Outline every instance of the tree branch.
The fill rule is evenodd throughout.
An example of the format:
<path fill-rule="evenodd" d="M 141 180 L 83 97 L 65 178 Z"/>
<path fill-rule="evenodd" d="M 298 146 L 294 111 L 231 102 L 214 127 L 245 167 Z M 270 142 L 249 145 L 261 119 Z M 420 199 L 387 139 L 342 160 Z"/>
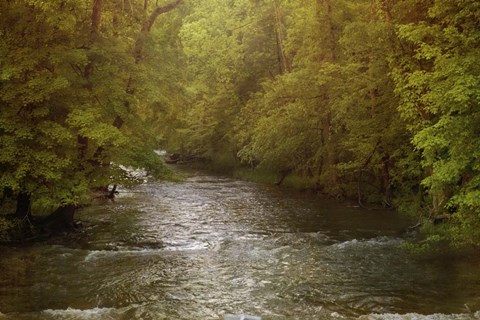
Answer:
<path fill-rule="evenodd" d="M 150 32 L 150 31 L 158 16 L 162 14 L 173 10 L 174 9 L 184 1 L 182 0 L 176 0 L 176 1 L 161 7 L 157 7 L 151 14 L 147 20 L 145 22 L 142 28 L 142 32 Z"/>

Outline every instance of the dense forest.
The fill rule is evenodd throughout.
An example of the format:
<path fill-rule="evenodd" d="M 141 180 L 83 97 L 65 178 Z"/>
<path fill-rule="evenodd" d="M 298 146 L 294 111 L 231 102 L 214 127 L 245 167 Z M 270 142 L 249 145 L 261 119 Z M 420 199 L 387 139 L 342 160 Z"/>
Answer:
<path fill-rule="evenodd" d="M 425 243 L 447 242 L 454 245 L 480 245 L 480 2 L 473 0 L 193 0 L 159 1 L 137 0 L 8 0 L 0 2 L 0 192 L 2 209 L 24 222 L 73 226 L 74 209 L 89 203 L 96 192 L 113 193 L 112 186 L 138 182 L 124 168 L 145 168 L 153 177 L 166 178 L 173 175 L 153 150 L 162 148 L 185 159 L 211 162 L 217 167 L 249 171 L 249 175 L 272 173 L 280 184 L 285 179 L 296 179 L 298 185 L 332 197 L 354 199 L 360 206 L 394 208 L 417 218 L 426 236 Z M 10 237 L 16 220 L 0 218 L 0 238 Z M 35 215 L 52 213 L 40 221 Z"/>

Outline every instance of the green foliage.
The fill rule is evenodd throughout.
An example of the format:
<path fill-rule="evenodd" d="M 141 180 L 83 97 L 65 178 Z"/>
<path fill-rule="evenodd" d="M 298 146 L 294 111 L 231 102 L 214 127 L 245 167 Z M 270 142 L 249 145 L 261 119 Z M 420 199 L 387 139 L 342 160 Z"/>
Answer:
<path fill-rule="evenodd" d="M 315 188 L 333 196 L 355 197 L 359 202 L 373 202 L 385 206 L 395 206 L 424 221 L 425 247 L 445 241 L 455 245 L 480 245 L 480 188 L 480 35 L 478 31 L 480 4 L 473 0 L 389 1 L 373 0 L 349 1 L 343 0 L 271 1 L 191 0 L 148 32 L 144 27 L 154 2 L 132 1 L 127 9 L 105 0 L 99 24 L 95 29 L 92 2 L 19 0 L 1 2 L 0 11 L 0 190 L 30 193 L 37 205 L 88 203 L 90 189 L 114 183 L 128 185 L 139 182 L 123 168 L 144 168 L 151 176 L 174 178 L 153 150 L 165 147 L 188 158 L 208 160 L 218 167 L 237 170 L 240 165 L 253 169 L 236 173 L 247 178 L 276 182 L 278 177 L 287 174 L 285 184 L 303 188 Z M 445 218 L 440 226 L 428 223 L 439 217 Z"/>
<path fill-rule="evenodd" d="M 23 240 L 26 236 L 33 235 L 34 229 L 31 225 L 20 219 L 14 218 L 5 218 L 0 215 L 0 243 L 2 242 L 7 243 L 13 241 Z"/>
<path fill-rule="evenodd" d="M 432 215 L 453 213 L 447 232 L 440 236 L 456 244 L 478 244 L 480 239 L 477 229 L 479 224 L 478 185 L 479 169 L 478 164 L 480 145 L 479 135 L 480 119 L 479 114 L 480 80 L 480 71 L 478 63 L 480 59 L 478 26 L 479 18 L 473 12 L 478 12 L 479 6 L 476 1 L 434 1 L 428 11 L 428 19 L 399 27 L 399 37 L 415 47 L 415 54 L 411 58 L 417 65 L 397 69 L 397 91 L 402 100 L 399 109 L 403 117 L 411 123 L 410 128 L 414 135 L 413 144 L 421 153 L 423 166 L 427 173 L 422 183 L 428 191 L 432 205 Z"/>
<path fill-rule="evenodd" d="M 142 26 L 149 13 L 143 9 L 143 1 L 132 1 L 129 9 L 104 0 L 96 29 L 93 23 L 94 4 L 90 2 L 66 1 L 5 1 L 0 4 L 0 150 L 0 190 L 10 189 L 15 194 L 22 192 L 30 194 L 37 210 L 70 204 L 81 205 L 89 202 L 91 190 L 112 183 L 130 184 L 135 181 L 121 167 L 143 168 L 156 177 L 171 176 L 170 172 L 153 150 L 159 148 L 157 123 L 162 111 L 157 106 L 174 104 L 175 94 L 166 91 L 180 92 L 176 80 L 167 85 L 162 85 L 173 73 L 173 68 L 162 71 L 161 53 L 165 51 L 171 56 L 178 46 L 175 32 L 168 37 L 173 22 L 154 29 L 152 33 L 160 35 L 157 41 L 150 40 L 150 34 L 142 34 Z M 143 50 L 140 59 L 133 54 L 140 46 Z M 167 50 L 162 50 L 165 43 L 175 44 Z M 140 38 L 147 43 L 142 46 Z M 171 95 L 173 100 L 165 98 Z"/>
<path fill-rule="evenodd" d="M 186 104 L 171 110 L 170 121 L 162 131 L 170 149 L 179 153 L 218 162 L 229 162 L 234 154 L 242 165 L 255 170 L 238 173 L 246 178 L 275 181 L 272 177 L 286 172 L 299 177 L 293 184 L 313 187 L 335 196 L 355 197 L 360 202 L 375 202 L 384 206 L 395 206 L 420 220 L 430 221 L 436 217 L 448 215 L 446 223 L 425 228 L 429 244 L 445 241 L 452 243 L 477 244 L 479 174 L 479 63 L 478 2 L 474 1 L 443 0 L 365 1 L 230 1 L 191 1 L 180 31 L 186 65 Z"/>
<path fill-rule="evenodd" d="M 180 31 L 180 35 L 187 64 L 186 72 L 187 80 L 186 92 L 189 106 L 180 108 L 176 113 L 183 121 L 170 131 L 169 138 L 176 140 L 171 149 L 180 153 L 200 158 L 213 159 L 221 157 L 225 154 L 234 155 L 238 150 L 231 128 L 235 125 L 237 116 L 244 102 L 259 85 L 259 79 L 268 75 L 271 62 L 274 58 L 259 51 L 258 48 L 274 46 L 274 41 L 263 33 L 271 29 L 270 22 L 258 19 L 265 13 L 265 6 L 244 0 L 232 2 L 218 1 L 193 1 L 191 10 L 187 15 Z"/>
<path fill-rule="evenodd" d="M 0 242 L 5 241 L 9 241 L 10 239 L 10 231 L 14 226 L 13 222 L 10 221 L 2 217 L 0 217 Z"/>

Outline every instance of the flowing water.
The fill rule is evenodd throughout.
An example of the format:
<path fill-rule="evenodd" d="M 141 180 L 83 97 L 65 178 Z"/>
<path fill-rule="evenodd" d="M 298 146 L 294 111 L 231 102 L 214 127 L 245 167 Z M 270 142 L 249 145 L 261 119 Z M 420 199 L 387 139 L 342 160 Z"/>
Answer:
<path fill-rule="evenodd" d="M 21 248 L 0 248 L 0 319 L 223 319 L 225 314 L 249 314 L 268 319 L 480 319 L 480 261 L 477 257 L 461 258 L 450 255 L 433 254 L 426 257 L 412 257 L 401 248 L 402 242 L 409 236 L 406 232 L 409 222 L 390 211 L 367 211 L 288 190 L 196 172 L 183 183 L 147 183 L 121 195 L 113 202 L 100 203 L 79 212 L 78 216 L 86 226 L 83 236 L 76 240 L 61 244 L 43 243 Z"/>

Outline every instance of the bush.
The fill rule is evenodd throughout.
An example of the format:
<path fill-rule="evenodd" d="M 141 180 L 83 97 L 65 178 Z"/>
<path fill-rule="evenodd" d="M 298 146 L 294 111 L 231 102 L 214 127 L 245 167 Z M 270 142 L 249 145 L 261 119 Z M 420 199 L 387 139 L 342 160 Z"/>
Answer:
<path fill-rule="evenodd" d="M 9 241 L 10 239 L 10 233 L 13 227 L 14 227 L 14 223 L 13 222 L 2 217 L 0 217 L 0 241 Z"/>

